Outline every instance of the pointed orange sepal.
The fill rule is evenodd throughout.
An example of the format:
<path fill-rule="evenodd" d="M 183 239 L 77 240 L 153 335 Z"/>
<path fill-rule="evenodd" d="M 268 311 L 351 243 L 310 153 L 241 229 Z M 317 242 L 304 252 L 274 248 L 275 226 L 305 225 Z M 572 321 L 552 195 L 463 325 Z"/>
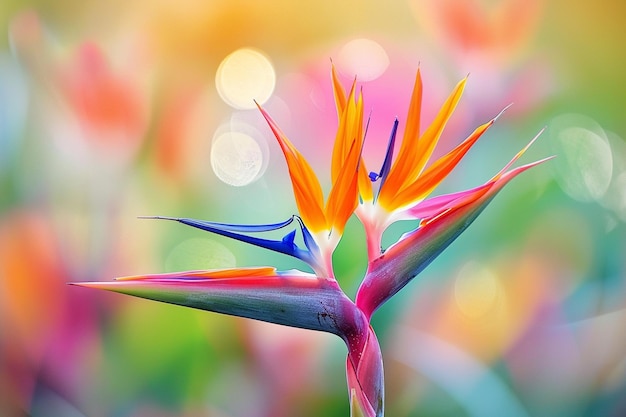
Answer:
<path fill-rule="evenodd" d="M 422 135 L 418 137 L 416 131 L 406 131 L 398 157 L 392 167 L 385 183 L 380 192 L 378 200 L 383 207 L 395 208 L 392 202 L 398 193 L 409 186 L 419 177 L 431 156 L 447 123 L 455 109 L 462 95 L 468 77 L 458 83 L 443 105 L 433 121 Z M 421 105 L 421 78 L 418 74 L 409 112 L 410 117 L 407 125 L 413 129 L 419 128 L 419 113 L 415 107 Z"/>
<path fill-rule="evenodd" d="M 495 119 L 494 119 L 478 127 L 471 135 L 455 148 L 440 158 L 431 165 L 421 174 L 417 180 L 399 192 L 395 197 L 392 204 L 394 209 L 407 206 L 418 202 L 427 197 L 451 172 L 469 150 L 493 123 Z"/>
<path fill-rule="evenodd" d="M 331 178 L 333 184 L 326 208 L 326 216 L 328 225 L 335 231 L 339 233 L 343 232 L 345 224 L 356 208 L 358 201 L 359 190 L 361 187 L 359 178 L 366 174 L 361 157 L 361 152 L 363 144 L 363 97 L 361 92 L 356 100 L 355 98 L 356 79 L 353 83 L 341 115 L 333 149 L 331 168 Z"/>
<path fill-rule="evenodd" d="M 294 195 L 299 212 L 308 229 L 312 232 L 316 232 L 328 229 L 324 212 L 323 193 L 320 183 L 310 165 L 298 150 L 292 144 L 270 116 L 261 106 L 256 104 L 269 125 L 281 148 L 285 157 L 293 187 Z"/>
<path fill-rule="evenodd" d="M 332 156 L 331 165 L 331 177 L 333 184 L 337 179 L 338 175 L 350 149 L 353 140 L 357 139 L 362 133 L 363 105 L 362 94 L 359 95 L 358 101 L 355 101 L 355 83 L 353 83 L 343 112 L 340 116 L 339 123 L 335 139 Z"/>
<path fill-rule="evenodd" d="M 239 278 L 242 277 L 255 277 L 272 276 L 276 275 L 276 268 L 272 267 L 250 267 L 248 268 L 232 268 L 220 270 L 203 270 L 195 271 L 158 274 L 148 275 L 128 276 L 115 278 L 118 281 L 133 281 L 160 278 L 166 279 L 172 277 L 179 277 L 183 276 L 186 278 L 209 279 Z"/>
<path fill-rule="evenodd" d="M 347 221 L 358 205 L 358 167 L 360 155 L 360 150 L 356 140 L 354 140 L 336 181 L 331 190 L 325 210 L 328 223 L 331 227 L 333 232 L 341 234 Z"/>
<path fill-rule="evenodd" d="M 346 105 L 346 100 L 347 102 L 345 91 L 338 77 L 335 67 L 331 60 L 331 74 L 333 90 L 338 120 L 340 120 Z"/>

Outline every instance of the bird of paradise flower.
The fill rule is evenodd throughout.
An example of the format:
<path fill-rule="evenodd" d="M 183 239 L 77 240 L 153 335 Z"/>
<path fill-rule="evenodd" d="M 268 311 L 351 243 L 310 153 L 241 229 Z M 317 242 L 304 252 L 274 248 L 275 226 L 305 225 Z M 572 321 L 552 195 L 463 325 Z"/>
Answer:
<path fill-rule="evenodd" d="M 194 271 L 125 277 L 109 282 L 84 282 L 77 285 L 117 292 L 154 300 L 290 326 L 333 333 L 344 340 L 348 351 L 346 365 L 348 390 L 352 416 L 382 416 L 384 412 L 384 382 L 381 350 L 370 321 L 372 314 L 386 301 L 406 285 L 468 227 L 504 185 L 519 174 L 549 158 L 511 169 L 536 138 L 524 148 L 499 172 L 484 184 L 469 190 L 427 198 L 454 168 L 471 147 L 495 121 L 497 117 L 480 126 L 455 148 L 436 160 L 430 161 L 436 145 L 463 92 L 466 78 L 458 83 L 431 124 L 420 134 L 422 79 L 418 68 L 404 134 L 397 157 L 393 160 L 398 120 L 394 122 L 383 164 L 379 172 L 368 172 L 361 156 L 365 134 L 362 93 L 357 94 L 354 81 L 348 93 L 342 86 L 333 66 L 331 73 L 338 123 L 331 165 L 331 190 L 325 201 L 320 182 L 309 164 L 263 108 L 258 106 L 285 156 L 299 213 L 280 223 L 259 225 L 226 224 L 185 218 L 155 217 L 150 218 L 171 220 L 297 258 L 308 264 L 314 273 L 295 270 L 279 271 L 270 266 L 216 270 Z M 346 223 L 354 213 L 365 227 L 369 265 L 353 302 L 342 290 L 333 272 L 332 255 L 342 236 Z M 419 219 L 418 227 L 402 236 L 386 250 L 381 249 L 382 234 L 388 226 L 402 219 Z M 290 231 L 280 240 L 266 239 L 255 234 L 285 228 Z"/>

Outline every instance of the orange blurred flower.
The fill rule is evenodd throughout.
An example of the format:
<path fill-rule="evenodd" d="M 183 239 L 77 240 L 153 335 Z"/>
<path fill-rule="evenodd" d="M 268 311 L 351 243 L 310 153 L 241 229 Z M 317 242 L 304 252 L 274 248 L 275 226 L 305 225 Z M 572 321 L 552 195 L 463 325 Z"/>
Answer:
<path fill-rule="evenodd" d="M 142 138 L 146 126 L 147 112 L 147 104 L 137 86 L 130 77 L 125 77 L 113 71 L 102 50 L 96 44 L 87 42 L 77 48 L 73 58 L 67 66 L 61 68 L 60 74 L 59 87 L 70 108 L 78 120 L 87 138 L 95 140 L 105 140 L 113 142 L 129 142 L 129 145 L 134 144 Z"/>
<path fill-rule="evenodd" d="M 9 392 L 6 396 L 13 404 L 14 408 L 26 409 L 35 386 L 36 375 L 62 315 L 66 294 L 65 277 L 56 244 L 49 226 L 42 219 L 31 213 L 16 213 L 4 217 L 0 227 L 0 325 L 3 330 L 0 339 L 0 391 Z"/>
<path fill-rule="evenodd" d="M 500 62 L 505 62 L 511 59 L 528 44 L 534 33 L 541 13 L 542 5 L 542 0 L 504 0 L 487 2 L 478 0 L 462 1 L 457 0 L 419 1 L 413 0 L 411 4 L 417 19 L 427 31 L 443 40 L 448 46 L 461 53 L 473 53 L 478 52 Z"/>

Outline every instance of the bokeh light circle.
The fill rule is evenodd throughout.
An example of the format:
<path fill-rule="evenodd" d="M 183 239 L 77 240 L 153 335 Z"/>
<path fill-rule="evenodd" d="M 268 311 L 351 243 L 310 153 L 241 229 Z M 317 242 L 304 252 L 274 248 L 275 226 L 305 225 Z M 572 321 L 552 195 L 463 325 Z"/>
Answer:
<path fill-rule="evenodd" d="M 236 259 L 234 254 L 227 248 L 223 245 L 213 240 L 204 238 L 192 238 L 179 243 L 167 256 L 165 262 L 165 269 L 170 272 L 193 270 L 220 269 L 227 268 L 232 268 L 236 266 Z"/>
<path fill-rule="evenodd" d="M 17 62 L 12 59 L 8 55 L 0 53 L 0 170 L 4 169 L 13 157 L 18 144 L 17 142 L 26 121 L 28 105 L 28 87 L 26 78 Z"/>
<path fill-rule="evenodd" d="M 470 261 L 459 272 L 454 285 L 454 296 L 457 308 L 467 317 L 471 319 L 479 319 L 487 315 L 495 306 L 499 299 L 501 290 L 499 281 L 497 275 L 490 269 Z"/>
<path fill-rule="evenodd" d="M 381 76 L 388 68 L 390 61 L 386 52 L 380 44 L 372 40 L 363 38 L 359 38 L 348 42 L 342 48 L 339 53 L 337 60 L 337 66 L 342 73 L 349 75 L 356 75 L 359 81 L 371 81 Z"/>
<path fill-rule="evenodd" d="M 612 177 L 613 159 L 611 147 L 604 131 L 596 122 L 585 116 L 574 114 L 566 114 L 554 118 L 549 125 L 552 150 L 557 157 L 554 161 L 554 165 L 557 172 L 557 180 L 563 191 L 576 200 L 587 202 L 600 199 L 608 189 Z"/>
<path fill-rule="evenodd" d="M 611 147 L 613 163 L 612 178 L 608 188 L 600 202 L 606 208 L 612 210 L 617 217 L 623 221 L 626 221 L 626 141 L 613 132 L 606 132 L 609 143 Z"/>
<path fill-rule="evenodd" d="M 234 186 L 245 186 L 257 180 L 264 172 L 267 166 L 268 151 L 265 142 L 259 143 L 250 133 L 241 131 L 218 129 L 214 136 L 212 143 L 210 160 L 212 169 L 217 177 L 225 183 Z"/>
<path fill-rule="evenodd" d="M 228 105 L 238 109 L 250 109 L 255 107 L 254 100 L 262 104 L 270 98 L 274 90 L 276 82 L 276 76 L 274 68 L 271 62 L 264 54 L 257 50 L 248 48 L 242 48 L 231 53 L 221 62 L 216 73 L 215 83 L 218 94 Z"/>

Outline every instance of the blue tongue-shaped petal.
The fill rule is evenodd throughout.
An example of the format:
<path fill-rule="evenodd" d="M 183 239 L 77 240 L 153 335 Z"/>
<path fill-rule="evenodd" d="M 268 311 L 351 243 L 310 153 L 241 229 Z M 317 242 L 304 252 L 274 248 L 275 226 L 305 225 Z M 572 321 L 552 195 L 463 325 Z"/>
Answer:
<path fill-rule="evenodd" d="M 376 182 L 379 178 L 380 180 L 379 190 L 383 185 L 386 178 L 391 168 L 397 130 L 399 122 L 397 118 L 396 118 L 393 125 L 391 133 L 389 139 L 385 156 L 381 169 L 379 173 L 374 172 L 370 172 L 369 177 L 372 182 Z"/>
<path fill-rule="evenodd" d="M 139 218 L 150 219 L 168 220 L 175 221 L 196 228 L 274 251 L 295 257 L 305 262 L 310 264 L 312 259 L 310 250 L 299 248 L 295 242 L 296 230 L 292 230 L 279 240 L 268 239 L 249 236 L 243 233 L 259 233 L 277 230 L 286 227 L 292 223 L 298 216 L 293 216 L 283 222 L 270 224 L 248 225 L 243 225 L 222 223 L 186 218 L 180 218 L 160 216 L 143 216 Z M 303 233 L 306 246 L 310 249 L 310 235 L 298 217 L 299 223 Z"/>

